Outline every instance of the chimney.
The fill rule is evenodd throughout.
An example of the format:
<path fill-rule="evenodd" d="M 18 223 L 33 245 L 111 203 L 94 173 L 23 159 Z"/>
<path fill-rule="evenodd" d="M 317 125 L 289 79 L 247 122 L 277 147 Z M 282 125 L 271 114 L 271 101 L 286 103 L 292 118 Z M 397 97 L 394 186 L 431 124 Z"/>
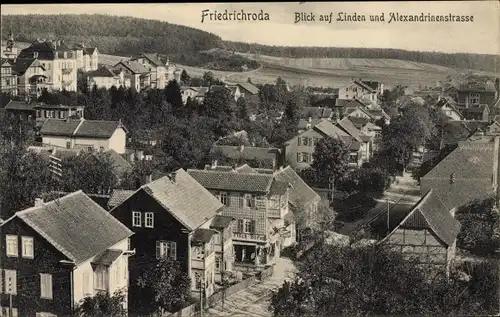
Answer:
<path fill-rule="evenodd" d="M 43 206 L 44 204 L 44 202 L 42 198 L 35 198 L 34 206 L 37 207 Z"/>
<path fill-rule="evenodd" d="M 240 152 L 243 152 L 244 150 L 244 145 L 242 145 L 244 144 L 240 145 Z"/>
<path fill-rule="evenodd" d="M 145 183 L 147 184 L 152 182 L 152 174 L 149 174 L 145 176 Z"/>
<path fill-rule="evenodd" d="M 312 117 L 308 117 L 308 122 L 312 122 Z"/>
<path fill-rule="evenodd" d="M 175 185 L 176 183 L 176 172 L 172 172 L 170 175 L 170 179 Z"/>
<path fill-rule="evenodd" d="M 211 167 L 212 169 L 216 169 L 217 167 L 217 162 L 218 164 L 217 160 L 213 160 L 212 163 Z"/>

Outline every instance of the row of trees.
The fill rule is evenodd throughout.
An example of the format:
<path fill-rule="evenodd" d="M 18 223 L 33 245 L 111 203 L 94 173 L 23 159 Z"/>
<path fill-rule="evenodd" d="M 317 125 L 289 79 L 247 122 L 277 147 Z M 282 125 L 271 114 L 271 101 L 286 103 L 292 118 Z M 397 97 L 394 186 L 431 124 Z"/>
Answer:
<path fill-rule="evenodd" d="M 262 45 L 254 43 L 230 42 L 226 41 L 225 45 L 228 49 L 243 52 L 249 52 L 253 54 L 257 54 L 293 58 L 371 58 L 394 59 L 433 64 L 450 67 L 466 69 L 472 69 L 488 71 L 494 70 L 497 72 L 500 61 L 500 57 L 496 55 L 483 54 L 428 52 L 410 51 L 398 49 L 356 48 L 330 47 L 289 47 Z"/>
<path fill-rule="evenodd" d="M 438 274 L 434 271 L 418 265 L 415 259 L 405 260 L 401 254 L 381 248 L 362 247 L 357 248 L 322 245 L 313 250 L 306 258 L 296 264 L 298 271 L 295 281 L 287 282 L 271 297 L 270 309 L 274 316 L 366 316 L 370 315 L 411 316 L 458 316 L 489 315 L 498 311 L 498 263 L 477 264 L 467 271 L 454 269 L 449 280 L 444 274 Z"/>

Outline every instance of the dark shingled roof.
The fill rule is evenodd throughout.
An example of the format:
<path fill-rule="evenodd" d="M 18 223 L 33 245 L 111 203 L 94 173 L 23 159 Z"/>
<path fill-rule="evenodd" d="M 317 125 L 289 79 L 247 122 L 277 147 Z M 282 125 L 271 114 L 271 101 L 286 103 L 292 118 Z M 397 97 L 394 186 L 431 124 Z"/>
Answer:
<path fill-rule="evenodd" d="M 91 262 L 92 264 L 108 266 L 108 267 L 112 265 L 115 260 L 123 253 L 122 250 L 118 250 L 108 249 L 98 256 Z"/>
<path fill-rule="evenodd" d="M 320 196 L 304 182 L 300 176 L 289 166 L 275 174 L 275 179 L 281 181 L 289 183 L 291 186 L 289 193 L 289 201 L 292 206 L 296 207 L 307 206 L 315 202 L 320 201 Z"/>
<path fill-rule="evenodd" d="M 211 228 L 220 229 L 224 229 L 228 227 L 235 218 L 229 216 L 217 215 L 213 218 L 211 225 L 210 223 L 210 226 Z"/>
<path fill-rule="evenodd" d="M 113 208 L 121 204 L 127 199 L 132 196 L 135 192 L 134 190 L 130 190 L 114 189 L 110 196 L 108 203 L 109 208 Z"/>
<path fill-rule="evenodd" d="M 132 73 L 137 74 L 142 74 L 151 72 L 147 69 L 140 63 L 136 61 L 122 61 L 113 66 L 113 68 L 117 66 L 118 65 L 122 65 L 129 69 Z"/>
<path fill-rule="evenodd" d="M 169 176 L 165 176 L 148 184 L 144 185 L 139 189 L 147 193 L 152 197 L 164 208 L 182 224 L 189 230 L 194 230 L 216 215 L 219 210 L 223 207 L 222 203 L 199 183 L 188 173 L 181 168 Z"/>
<path fill-rule="evenodd" d="M 414 206 L 410 212 L 394 231 L 401 227 L 429 229 L 436 234 L 443 243 L 447 246 L 451 246 L 454 242 L 460 230 L 461 224 L 451 215 L 449 207 L 445 206 L 437 195 L 432 193 L 430 189 L 419 202 Z M 384 239 L 387 239 L 392 233 Z"/>
<path fill-rule="evenodd" d="M 352 123 L 357 129 L 361 129 L 363 127 L 369 122 L 370 122 L 369 119 L 362 117 L 349 117 L 349 119 Z"/>
<path fill-rule="evenodd" d="M 89 77 L 115 77 L 116 75 L 111 69 L 106 66 L 104 66 L 94 71 L 88 72 L 86 75 Z"/>
<path fill-rule="evenodd" d="M 40 132 L 43 135 L 73 136 L 82 137 L 109 138 L 120 127 L 125 129 L 119 121 L 88 120 L 82 119 L 70 119 L 66 120 L 48 119 L 43 125 Z"/>
<path fill-rule="evenodd" d="M 259 93 L 259 89 L 257 87 L 250 83 L 244 82 L 246 83 L 238 83 L 237 85 L 241 87 L 245 90 L 254 95 L 258 94 Z"/>
<path fill-rule="evenodd" d="M 141 54 L 141 56 L 147 59 L 154 65 L 158 67 L 159 66 L 165 66 L 165 63 L 160 60 L 157 54 L 145 53 Z"/>
<path fill-rule="evenodd" d="M 351 136 L 358 142 L 362 142 L 361 137 L 360 139 L 361 131 L 357 129 L 354 125 L 349 119 L 350 118 L 345 117 L 336 124 Z"/>
<path fill-rule="evenodd" d="M 76 119 L 62 120 L 52 119 L 48 119 L 42 126 L 40 132 L 42 135 L 63 136 L 71 136 L 79 125 L 82 120 Z"/>
<path fill-rule="evenodd" d="M 270 161 L 277 160 L 277 156 L 279 152 L 278 148 L 257 147 L 243 146 L 245 147 L 237 146 L 214 145 L 211 150 L 212 153 L 216 153 L 226 158 L 236 160 L 240 159 L 249 160 L 266 161 Z"/>
<path fill-rule="evenodd" d="M 24 101 L 17 101 L 13 100 L 9 102 L 5 107 L 6 110 L 26 110 L 24 111 L 34 110 L 35 103 L 29 104 Z"/>
<path fill-rule="evenodd" d="M 53 201 L 18 212 L 14 214 L 32 228 L 68 258 L 78 264 L 83 262 L 101 253 L 121 241 L 131 236 L 133 232 L 116 219 L 80 190 Z"/>
<path fill-rule="evenodd" d="M 85 47 L 84 49 L 83 47 L 83 54 L 86 55 L 91 55 L 98 49 L 94 48 L 89 48 Z"/>
<path fill-rule="evenodd" d="M 289 184 L 287 181 L 283 181 L 275 180 L 272 184 L 270 190 L 270 194 L 275 195 L 282 195 L 285 193 L 289 186 Z"/>
<path fill-rule="evenodd" d="M 195 230 L 191 239 L 191 241 L 195 244 L 199 243 L 201 244 L 209 243 L 212 237 L 216 232 L 215 230 L 200 228 Z"/>
<path fill-rule="evenodd" d="M 197 170 L 191 169 L 187 172 L 207 189 L 236 191 L 245 192 L 255 192 L 268 193 L 273 182 L 273 176 L 264 174 L 233 172 L 227 172 L 204 170 Z"/>

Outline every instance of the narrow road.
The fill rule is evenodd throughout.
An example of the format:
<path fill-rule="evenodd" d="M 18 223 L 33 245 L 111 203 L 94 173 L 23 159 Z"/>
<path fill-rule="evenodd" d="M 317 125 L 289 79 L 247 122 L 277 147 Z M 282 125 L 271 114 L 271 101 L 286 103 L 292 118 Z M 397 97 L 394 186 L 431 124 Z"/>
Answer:
<path fill-rule="evenodd" d="M 358 232 L 363 227 L 369 225 L 378 219 L 381 215 L 385 214 L 389 203 L 389 211 L 392 211 L 400 213 L 402 209 L 409 209 L 421 198 L 419 187 L 416 180 L 413 179 L 410 173 L 404 173 L 403 177 L 398 177 L 398 182 L 393 184 L 390 188 L 385 191 L 383 197 L 375 199 L 378 203 L 375 207 L 369 210 L 363 218 L 353 222 L 346 222 L 343 227 L 339 231 L 339 233 L 344 235 L 351 236 Z"/>
<path fill-rule="evenodd" d="M 274 274 L 263 281 L 248 288 L 240 291 L 226 298 L 224 305 L 224 310 L 221 303 L 207 310 L 204 315 L 207 316 L 226 316 L 239 317 L 248 316 L 271 317 L 272 315 L 268 308 L 270 299 L 273 291 L 278 289 L 282 285 L 285 280 L 291 280 L 295 273 L 295 268 L 291 260 L 287 258 L 279 258 L 274 269 Z"/>

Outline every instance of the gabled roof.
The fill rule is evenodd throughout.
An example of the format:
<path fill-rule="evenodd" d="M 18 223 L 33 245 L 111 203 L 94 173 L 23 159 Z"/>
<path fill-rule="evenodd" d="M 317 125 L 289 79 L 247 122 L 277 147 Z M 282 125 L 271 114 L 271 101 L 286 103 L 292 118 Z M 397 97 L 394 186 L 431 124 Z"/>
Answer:
<path fill-rule="evenodd" d="M 122 250 L 118 250 L 109 249 L 100 254 L 90 263 L 98 265 L 110 266 L 121 256 L 123 252 Z"/>
<path fill-rule="evenodd" d="M 245 146 L 232 146 L 218 145 L 214 145 L 211 150 L 212 153 L 217 153 L 222 156 L 229 159 L 243 159 L 248 160 L 267 161 L 271 161 L 276 160 L 280 150 L 277 148 L 257 147 Z"/>
<path fill-rule="evenodd" d="M 35 58 L 17 58 L 14 65 L 14 70 L 18 76 L 21 76 L 26 73 L 26 72 L 31 66 L 36 67 L 40 67 L 44 70 L 45 70 L 40 62 Z"/>
<path fill-rule="evenodd" d="M 119 242 L 133 235 L 131 231 L 80 190 L 39 206 L 17 212 L 11 219 L 17 217 L 33 229 L 70 260 L 78 264 L 100 254 Z M 2 224 L 6 225 L 8 221 Z"/>
<path fill-rule="evenodd" d="M 212 238 L 212 237 L 216 232 L 215 230 L 200 228 L 199 228 L 194 231 L 191 240 L 194 244 L 205 244 L 209 242 Z"/>
<path fill-rule="evenodd" d="M 362 117 L 358 117 L 352 116 L 354 117 L 349 117 L 349 119 L 357 129 L 360 129 L 367 125 L 369 123 L 370 123 L 369 119 Z"/>
<path fill-rule="evenodd" d="M 354 125 L 349 119 L 348 117 L 345 117 L 336 124 L 351 136 L 358 142 L 362 142 L 361 137 L 360 139 L 361 131 L 357 129 Z"/>
<path fill-rule="evenodd" d="M 4 110 L 10 110 L 27 111 L 34 110 L 34 108 L 35 104 L 33 103 L 30 104 L 24 101 L 11 100 L 4 108 L 6 109 Z"/>
<path fill-rule="evenodd" d="M 121 61 L 113 66 L 114 69 L 117 65 L 122 65 L 128 69 L 133 73 L 136 74 L 140 74 L 149 73 L 150 71 L 137 61 L 132 61 L 129 60 L 125 61 Z"/>
<path fill-rule="evenodd" d="M 15 64 L 14 63 L 13 61 L 6 58 L 2 58 L 1 57 L 0 62 L 1 67 L 11 67 Z"/>
<path fill-rule="evenodd" d="M 321 200 L 320 196 L 304 182 L 300 176 L 289 166 L 275 173 L 275 179 L 280 181 L 289 183 L 291 186 L 289 193 L 289 202 L 292 206 L 297 207 L 304 207 L 308 206 L 313 203 Z"/>
<path fill-rule="evenodd" d="M 369 85 L 365 82 L 358 80 L 353 81 L 353 83 L 360 87 L 365 89 L 372 93 L 372 92 L 376 92 L 376 88 L 372 88 L 371 85 Z"/>
<path fill-rule="evenodd" d="M 108 206 L 109 208 L 113 208 L 121 204 L 122 203 L 135 193 L 135 191 L 134 190 L 130 190 L 114 189 L 111 194 L 108 202 Z"/>
<path fill-rule="evenodd" d="M 381 108 L 376 108 L 374 109 L 367 109 L 368 112 L 374 117 L 382 117 L 386 119 L 390 119 L 390 116 Z"/>
<path fill-rule="evenodd" d="M 238 83 L 237 85 L 243 88 L 243 89 L 247 91 L 253 95 L 255 95 L 259 93 L 259 88 L 258 88 L 252 84 L 247 82 L 243 83 Z"/>
<path fill-rule="evenodd" d="M 90 48 L 84 47 L 83 50 L 83 54 L 86 55 L 90 55 L 95 54 L 93 53 L 97 51 L 97 48 L 93 47 L 94 48 Z"/>
<path fill-rule="evenodd" d="M 40 132 L 42 135 L 65 136 L 85 137 L 104 138 L 110 138 L 117 129 L 122 128 L 127 132 L 126 128 L 122 125 L 120 121 L 89 120 L 81 119 L 69 119 L 65 120 L 49 119 L 42 125 Z"/>
<path fill-rule="evenodd" d="M 451 97 L 447 96 L 437 102 L 436 107 L 438 107 L 441 109 L 446 106 L 447 106 L 450 108 L 461 117 L 462 120 L 463 118 L 463 116 L 461 112 L 457 109 L 457 105 L 456 103 Z"/>
<path fill-rule="evenodd" d="M 252 193 L 252 192 L 267 193 L 269 192 L 273 182 L 273 175 L 252 173 L 244 173 L 236 171 L 225 171 L 199 170 L 191 169 L 187 172 L 203 186 L 208 189 L 215 190 L 221 190 L 245 192 Z"/>
<path fill-rule="evenodd" d="M 437 195 L 432 193 L 432 188 L 423 197 L 412 209 L 408 215 L 402 221 L 382 242 L 386 241 L 398 228 L 407 228 L 412 229 L 416 228 L 423 229 L 429 229 L 447 246 L 452 246 L 460 230 L 461 225 L 451 214 L 449 209 L 445 206 Z"/>
<path fill-rule="evenodd" d="M 339 128 L 331 122 L 327 120 L 321 120 L 319 123 L 314 126 L 314 130 L 315 129 L 328 136 L 333 137 L 338 137 L 344 139 L 349 139 L 349 135 L 344 131 Z"/>
<path fill-rule="evenodd" d="M 229 216 L 217 215 L 213 218 L 213 219 L 210 225 L 210 228 L 220 229 L 224 229 L 228 227 L 235 218 Z"/>
<path fill-rule="evenodd" d="M 88 72 L 86 75 L 89 77 L 115 77 L 117 76 L 114 71 L 113 71 L 109 68 L 107 66 L 103 66 L 96 70 Z"/>
<path fill-rule="evenodd" d="M 47 60 L 51 60 L 55 59 L 56 53 L 56 51 L 52 45 L 48 42 L 40 42 L 36 40 L 29 47 L 24 49 L 19 52 L 18 58 L 32 58 L 34 57 L 33 53 L 36 52 L 38 53 L 38 58 L 40 59 Z"/>
<path fill-rule="evenodd" d="M 163 177 L 150 183 L 144 185 L 138 190 L 142 190 L 148 194 L 154 199 L 184 226 L 189 230 L 195 230 L 207 221 L 213 218 L 224 205 L 193 177 L 187 172 L 182 169 L 180 169 L 167 176 Z"/>

